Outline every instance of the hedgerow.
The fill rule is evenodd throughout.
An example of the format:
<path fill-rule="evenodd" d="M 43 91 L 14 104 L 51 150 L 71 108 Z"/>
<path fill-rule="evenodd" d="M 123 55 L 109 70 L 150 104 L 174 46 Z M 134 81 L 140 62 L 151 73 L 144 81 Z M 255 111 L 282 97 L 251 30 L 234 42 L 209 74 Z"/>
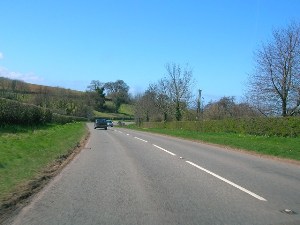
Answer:
<path fill-rule="evenodd" d="M 53 113 L 52 116 L 52 120 L 51 122 L 53 123 L 64 124 L 77 121 L 87 121 L 87 118 L 82 117 L 68 116 L 55 113 Z"/>
<path fill-rule="evenodd" d="M 0 126 L 5 125 L 15 124 L 22 125 L 36 125 L 50 123 L 57 123 L 62 124 L 74 121 L 82 121 L 87 119 L 78 117 L 71 117 L 63 115 L 55 114 L 51 110 L 34 105 L 22 103 L 8 99 L 0 98 Z"/>
<path fill-rule="evenodd" d="M 189 121 L 158 122 L 146 122 L 142 124 L 142 127 L 147 128 L 154 128 L 177 129 L 182 129 L 186 130 L 202 132 L 221 133 L 236 133 L 256 135 L 263 136 L 270 136 L 293 137 L 300 137 L 300 117 L 284 117 L 276 118 L 256 117 L 254 118 L 235 119 L 215 120 Z"/>

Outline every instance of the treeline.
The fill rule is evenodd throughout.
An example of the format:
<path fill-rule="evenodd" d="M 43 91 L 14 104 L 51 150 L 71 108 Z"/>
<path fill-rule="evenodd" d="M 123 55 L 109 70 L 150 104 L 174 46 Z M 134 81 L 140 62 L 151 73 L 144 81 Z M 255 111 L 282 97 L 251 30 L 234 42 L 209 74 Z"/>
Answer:
<path fill-rule="evenodd" d="M 86 118 L 80 117 L 62 115 L 52 112 L 50 109 L 41 107 L 34 105 L 27 104 L 12 100 L 0 98 L 0 122 L 1 120 L 0 126 L 16 124 L 21 125 L 37 125 L 49 123 L 55 123 L 64 124 L 69 122 L 80 121 L 86 121 Z"/>
<path fill-rule="evenodd" d="M 148 89 L 142 94 L 136 97 L 135 104 L 135 118 L 138 123 L 155 121 L 158 122 L 163 121 L 167 122 L 174 121 L 191 121 L 207 119 L 216 120 L 216 119 L 220 120 L 228 118 L 238 118 L 263 116 L 260 112 L 249 104 L 245 102 L 241 103 L 236 103 L 234 97 L 224 97 L 219 100 L 214 102 L 212 101 L 204 106 L 203 101 L 200 94 L 195 98 L 192 93 L 193 86 L 195 82 L 192 76 L 192 71 L 187 65 L 186 67 L 173 63 L 168 63 L 166 66 L 167 75 L 155 83 L 149 85 Z"/>
<path fill-rule="evenodd" d="M 157 98 L 153 97 L 156 93 L 148 94 L 139 99 L 139 104 L 136 108 L 140 116 L 135 120 L 140 127 L 147 128 L 174 129 L 181 129 L 190 131 L 205 132 L 219 133 L 219 132 L 257 135 L 262 136 L 298 137 L 300 136 L 300 116 L 286 117 L 266 117 L 258 110 L 247 103 L 237 103 L 234 97 L 224 97 L 217 101 L 212 101 L 198 109 L 196 107 L 183 110 L 182 114 L 183 118 L 181 121 L 177 121 L 173 115 L 173 117 L 169 116 L 167 120 L 163 120 L 163 114 L 156 105 Z"/>
<path fill-rule="evenodd" d="M 245 88 L 245 102 L 241 103 L 236 103 L 228 97 L 223 98 L 216 102 L 211 102 L 206 106 L 202 106 L 202 101 L 201 97 L 194 101 L 196 106 L 197 113 L 192 110 L 191 94 L 191 90 L 195 90 L 193 86 L 195 83 L 192 78 L 193 71 L 189 67 L 185 67 L 172 63 L 166 64 L 166 73 L 165 77 L 153 84 L 137 99 L 136 110 L 136 116 L 138 121 L 171 121 L 192 120 L 200 117 L 206 119 L 217 119 L 264 116 L 265 117 L 279 117 L 300 116 L 300 23 L 293 21 L 285 27 L 274 29 L 270 40 L 262 44 L 255 52 L 254 56 L 255 62 L 253 72 L 249 73 L 248 81 Z"/>

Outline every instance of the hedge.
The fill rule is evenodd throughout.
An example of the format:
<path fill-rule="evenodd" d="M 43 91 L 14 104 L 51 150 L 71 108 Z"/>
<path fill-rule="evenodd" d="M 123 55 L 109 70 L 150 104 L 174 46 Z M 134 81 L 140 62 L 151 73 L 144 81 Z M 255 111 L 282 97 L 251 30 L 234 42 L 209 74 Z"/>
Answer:
<path fill-rule="evenodd" d="M 222 132 L 231 133 L 236 133 L 256 135 L 263 136 L 270 136 L 293 137 L 300 137 L 300 117 L 285 117 L 275 118 L 257 117 L 255 118 L 234 119 L 216 120 L 190 121 L 159 122 L 144 122 L 141 127 L 148 128 L 154 128 L 177 129 L 181 129 L 193 131 L 204 132 L 218 133 Z"/>
<path fill-rule="evenodd" d="M 35 105 L 27 104 L 3 98 L 0 98 L 0 126 L 5 125 L 15 124 L 22 125 L 35 125 L 49 123 L 58 123 L 62 124 L 74 121 L 81 121 L 86 120 L 86 118 L 76 117 L 71 117 L 63 115 L 52 113 L 50 109 L 39 107 Z"/>
<path fill-rule="evenodd" d="M 52 121 L 50 122 L 55 123 L 63 124 L 77 121 L 86 121 L 89 119 L 82 117 L 68 116 L 55 113 L 53 113 L 52 116 Z"/>

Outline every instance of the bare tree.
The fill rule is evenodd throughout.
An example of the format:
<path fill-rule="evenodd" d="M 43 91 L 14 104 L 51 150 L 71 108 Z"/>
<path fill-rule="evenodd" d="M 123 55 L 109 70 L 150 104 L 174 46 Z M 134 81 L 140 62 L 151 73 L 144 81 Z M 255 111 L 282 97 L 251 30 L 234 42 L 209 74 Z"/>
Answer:
<path fill-rule="evenodd" d="M 261 49 L 256 52 L 256 70 L 249 80 L 248 96 L 252 104 L 256 106 L 260 112 L 267 116 L 268 115 L 279 115 L 283 116 L 294 115 L 300 104 L 300 24 L 298 23 L 292 22 L 287 28 L 277 29 L 273 31 L 273 39 L 268 44 L 263 44 Z"/>
<path fill-rule="evenodd" d="M 137 121 L 139 124 L 144 121 L 148 122 L 151 120 L 157 120 L 159 116 L 159 110 L 156 104 L 156 93 L 149 90 L 147 90 L 143 95 L 137 96 L 137 99 L 135 105 L 135 117 Z"/>
<path fill-rule="evenodd" d="M 177 121 L 181 120 L 182 116 L 182 112 L 184 108 L 188 105 L 191 99 L 192 95 L 191 88 L 193 83 L 192 76 L 192 71 L 187 65 L 184 69 L 180 65 L 173 63 L 168 63 L 167 65 L 166 63 L 167 76 L 161 81 L 165 83 L 165 84 L 167 91 L 168 98 L 174 103 L 175 107 L 175 116 Z"/>
<path fill-rule="evenodd" d="M 165 79 L 161 79 L 155 84 L 150 84 L 148 90 L 151 94 L 152 92 L 154 97 L 154 104 L 155 106 L 163 117 L 163 121 L 167 121 L 172 119 L 172 105 L 173 105 L 167 93 L 168 93 L 167 82 L 166 84 Z"/>
<path fill-rule="evenodd" d="M 169 121 L 174 119 L 179 120 L 182 119 L 184 110 L 186 110 L 189 104 L 192 97 L 192 93 L 191 90 L 193 82 L 192 77 L 192 71 L 187 67 L 183 68 L 179 65 L 172 63 L 166 64 L 167 75 L 154 84 L 150 84 L 146 92 L 141 96 L 137 102 L 136 109 L 136 117 L 143 118 L 147 121 L 151 120 L 160 121 L 158 120 Z"/>

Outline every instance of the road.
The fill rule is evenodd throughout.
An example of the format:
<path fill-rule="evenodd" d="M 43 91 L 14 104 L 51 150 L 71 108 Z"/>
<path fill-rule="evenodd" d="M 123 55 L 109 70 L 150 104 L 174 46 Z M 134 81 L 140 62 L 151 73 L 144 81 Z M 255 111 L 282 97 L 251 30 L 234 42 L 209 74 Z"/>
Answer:
<path fill-rule="evenodd" d="M 48 225 L 63 224 L 76 225 L 83 224 L 87 225 L 106 224 L 213 224 L 300 224 L 300 167 L 295 165 L 214 146 L 164 136 L 114 127 L 107 130 L 94 130 L 92 124 L 88 124 L 91 131 L 91 136 L 85 147 L 75 159 L 36 196 L 29 205 L 22 209 L 8 224 L 37 225 Z"/>

